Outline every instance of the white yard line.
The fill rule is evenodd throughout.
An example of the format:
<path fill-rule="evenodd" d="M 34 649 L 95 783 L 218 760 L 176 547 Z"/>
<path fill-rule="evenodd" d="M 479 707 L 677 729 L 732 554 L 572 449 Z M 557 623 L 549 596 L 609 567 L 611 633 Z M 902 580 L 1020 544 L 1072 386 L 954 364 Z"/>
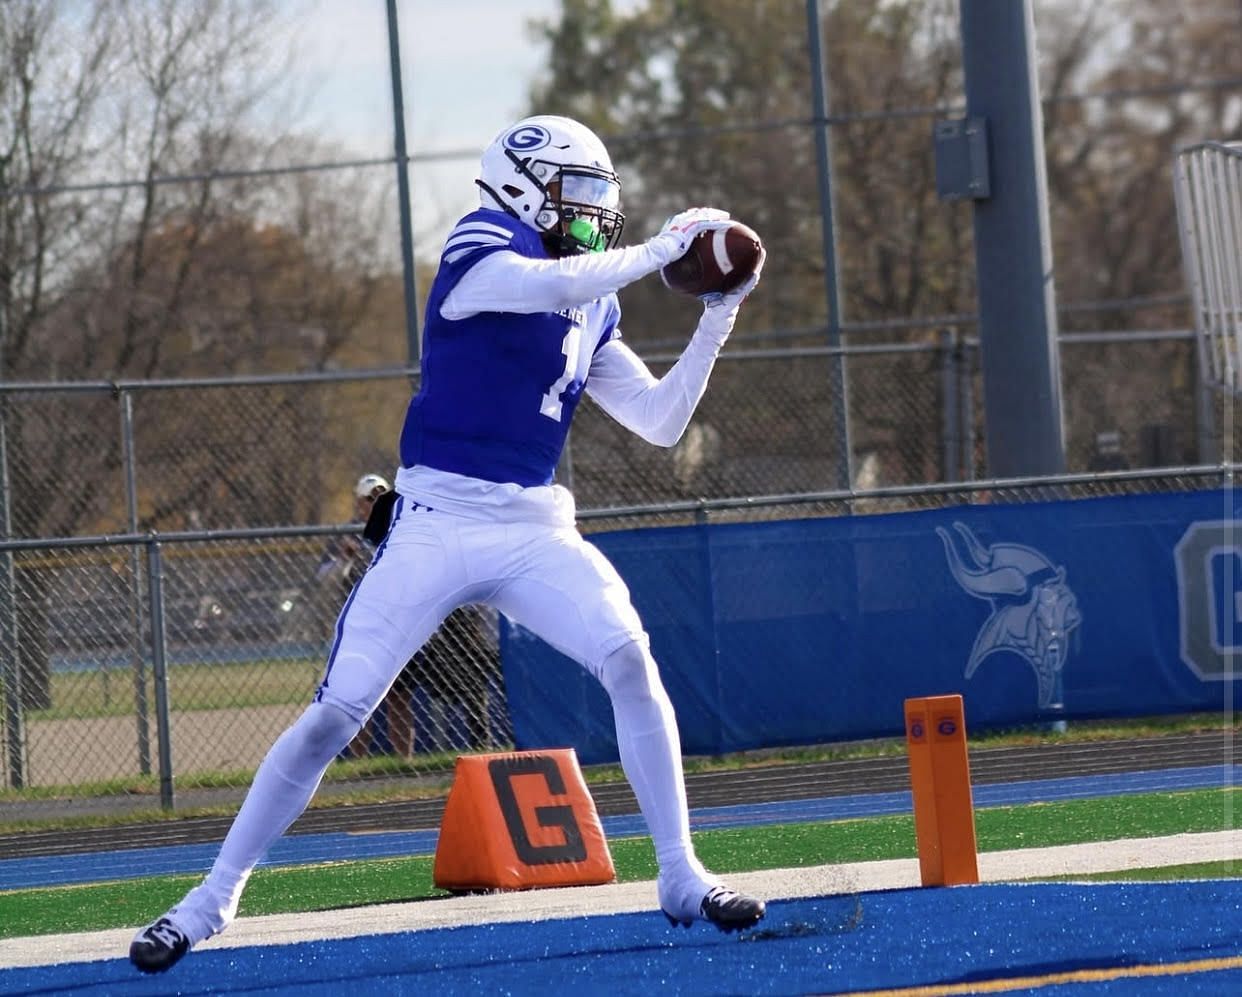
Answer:
<path fill-rule="evenodd" d="M 647 882 L 514 892 L 482 896 L 455 897 L 327 911 L 239 918 L 225 933 L 202 944 L 200 949 L 267 945 L 498 922 L 537 920 L 656 910 L 655 883 Z M 978 855 L 982 881 L 1008 881 L 1051 876 L 1069 876 L 1225 860 L 1242 861 L 1242 829 L 985 853 Z M 793 898 L 844 894 L 919 886 L 918 860 L 901 859 L 733 874 L 725 878 L 735 888 L 768 898 Z M 0 968 L 101 960 L 126 956 L 134 928 L 0 940 Z"/>

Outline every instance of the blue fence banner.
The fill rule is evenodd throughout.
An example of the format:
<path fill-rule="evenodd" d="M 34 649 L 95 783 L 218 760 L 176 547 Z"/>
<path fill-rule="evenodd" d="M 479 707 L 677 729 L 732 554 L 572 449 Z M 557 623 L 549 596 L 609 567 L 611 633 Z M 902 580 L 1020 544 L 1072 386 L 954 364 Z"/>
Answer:
<path fill-rule="evenodd" d="M 631 591 L 677 714 L 684 753 L 701 754 L 901 735 L 906 697 L 962 693 L 971 732 L 1042 722 L 1221 710 L 1241 693 L 1236 655 L 1242 648 L 1242 521 L 1231 489 L 1034 503 L 973 505 L 906 513 L 618 531 L 589 537 L 618 568 Z M 517 748 L 574 746 L 584 764 L 617 760 L 617 751 L 608 697 L 594 678 L 524 629 L 502 626 L 502 655 Z"/>

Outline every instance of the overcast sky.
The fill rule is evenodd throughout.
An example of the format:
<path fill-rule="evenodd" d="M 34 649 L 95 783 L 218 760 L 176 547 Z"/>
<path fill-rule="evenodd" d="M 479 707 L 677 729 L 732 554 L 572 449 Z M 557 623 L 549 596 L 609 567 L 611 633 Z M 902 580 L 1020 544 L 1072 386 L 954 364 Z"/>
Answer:
<path fill-rule="evenodd" d="M 420 233 L 441 229 L 478 203 L 473 181 L 479 153 L 498 131 L 525 111 L 528 88 L 545 57 L 544 49 L 531 43 L 526 24 L 531 18 L 547 18 L 559 11 L 559 0 L 397 0 L 409 153 L 469 150 L 470 156 L 454 162 L 415 166 L 412 177 L 415 224 Z M 357 158 L 391 155 L 394 146 L 385 0 L 305 0 L 305 13 L 296 27 L 299 81 L 309 97 L 305 125 L 318 136 L 339 141 Z M 420 244 L 420 254 L 433 248 Z"/>

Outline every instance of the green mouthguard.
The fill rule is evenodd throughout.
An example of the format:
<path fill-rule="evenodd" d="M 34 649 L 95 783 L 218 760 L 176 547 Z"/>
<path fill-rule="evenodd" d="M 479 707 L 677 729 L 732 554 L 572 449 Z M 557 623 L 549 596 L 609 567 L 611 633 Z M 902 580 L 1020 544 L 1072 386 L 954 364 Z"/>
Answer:
<path fill-rule="evenodd" d="M 594 223 L 584 218 L 576 218 L 568 225 L 568 234 L 586 247 L 591 252 L 603 252 L 605 248 L 603 237 Z"/>

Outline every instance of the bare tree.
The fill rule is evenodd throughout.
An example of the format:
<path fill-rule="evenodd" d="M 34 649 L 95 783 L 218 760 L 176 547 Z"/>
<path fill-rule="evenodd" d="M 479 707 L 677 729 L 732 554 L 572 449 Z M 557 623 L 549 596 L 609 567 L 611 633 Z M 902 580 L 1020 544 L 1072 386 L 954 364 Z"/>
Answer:
<path fill-rule="evenodd" d="M 89 22 L 74 20 L 63 4 L 18 0 L 0 7 L 4 46 L 0 85 L 11 142 L 0 159 L 0 311 L 0 376 L 8 380 L 169 377 L 329 368 L 365 328 L 381 323 L 373 309 L 392 300 L 376 292 L 387 281 L 384 220 L 391 212 L 390 174 L 239 176 L 237 172 L 328 158 L 333 151 L 291 133 L 281 111 L 296 99 L 285 84 L 288 54 L 272 56 L 287 7 L 268 0 L 113 0 L 91 5 Z M 145 471 L 142 513 L 150 524 L 291 522 L 320 516 L 322 460 L 301 460 L 319 454 L 334 412 L 329 390 L 253 390 L 233 394 L 172 392 L 139 396 L 137 453 Z M 16 530 L 43 535 L 115 527 L 121 511 L 121 450 L 115 401 L 101 396 L 26 396 L 7 422 Z M 45 501 L 68 467 L 77 468 L 80 485 L 59 504 Z"/>
<path fill-rule="evenodd" d="M 332 151 L 293 133 L 285 57 L 279 54 L 289 5 L 268 0 L 104 0 L 79 6 L 42 0 L 7 0 L 0 4 L 0 381 L 139 379 L 329 368 L 363 336 L 374 339 L 393 303 L 380 223 L 391 213 L 391 186 L 376 175 L 237 175 L 260 168 L 326 159 Z M 319 521 L 330 490 L 323 481 L 352 473 L 366 430 L 338 424 L 341 411 L 359 417 L 357 400 L 320 388 L 273 387 L 136 393 L 133 404 L 140 528 Z M 0 393 L 11 531 L 25 537 L 113 531 L 126 525 L 119 396 L 31 391 Z M 75 573 L 20 554 L 17 560 L 18 660 L 27 706 L 48 705 L 48 605 L 73 591 Z"/>

